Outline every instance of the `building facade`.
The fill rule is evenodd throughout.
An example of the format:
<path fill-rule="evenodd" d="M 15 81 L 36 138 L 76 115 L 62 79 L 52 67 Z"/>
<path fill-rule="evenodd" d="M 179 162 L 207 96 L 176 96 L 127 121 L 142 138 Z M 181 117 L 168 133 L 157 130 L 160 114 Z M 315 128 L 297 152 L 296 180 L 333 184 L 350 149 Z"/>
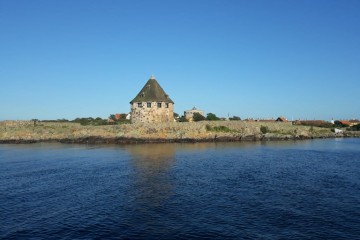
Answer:
<path fill-rule="evenodd" d="M 198 109 L 194 107 L 190 110 L 188 110 L 184 111 L 184 115 L 187 120 L 191 122 L 192 120 L 193 122 L 193 117 L 194 113 L 198 113 L 205 117 L 204 111 Z"/>
<path fill-rule="evenodd" d="M 165 122 L 174 122 L 174 103 L 161 87 L 153 75 L 151 77 L 144 86 L 134 99 L 130 102 L 131 106 L 131 123 L 148 122 L 146 123 Z"/>

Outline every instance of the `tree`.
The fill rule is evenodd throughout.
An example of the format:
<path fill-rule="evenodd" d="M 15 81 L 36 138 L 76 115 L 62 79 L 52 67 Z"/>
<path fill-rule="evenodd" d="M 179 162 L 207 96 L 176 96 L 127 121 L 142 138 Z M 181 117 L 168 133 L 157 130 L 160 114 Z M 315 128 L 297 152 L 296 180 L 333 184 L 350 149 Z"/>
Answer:
<path fill-rule="evenodd" d="M 358 125 L 355 125 L 351 127 L 350 128 L 351 131 L 360 131 L 360 124 L 356 124 Z"/>
<path fill-rule="evenodd" d="M 202 121 L 207 119 L 202 115 L 199 113 L 195 112 L 193 115 L 193 121 L 197 121 L 196 122 L 198 121 Z"/>
<path fill-rule="evenodd" d="M 221 119 L 219 118 L 215 115 L 216 114 L 211 113 L 208 113 L 206 119 L 210 121 L 216 121 Z"/>
<path fill-rule="evenodd" d="M 232 116 L 234 117 L 230 117 L 229 120 L 233 121 L 234 120 L 241 120 L 241 118 L 237 116 Z"/>
<path fill-rule="evenodd" d="M 349 127 L 349 125 L 345 124 L 343 124 L 340 120 L 339 122 L 338 120 L 334 122 L 334 126 L 340 128 L 345 127 Z"/>
<path fill-rule="evenodd" d="M 181 116 L 178 121 L 181 122 L 188 122 L 188 118 L 187 120 L 185 116 Z"/>
<path fill-rule="evenodd" d="M 177 121 L 181 120 L 180 119 L 180 118 L 179 114 L 174 112 L 173 115 L 174 119 Z"/>
<path fill-rule="evenodd" d="M 109 117 L 109 119 L 116 121 L 116 116 L 113 114 L 112 113 Z"/>

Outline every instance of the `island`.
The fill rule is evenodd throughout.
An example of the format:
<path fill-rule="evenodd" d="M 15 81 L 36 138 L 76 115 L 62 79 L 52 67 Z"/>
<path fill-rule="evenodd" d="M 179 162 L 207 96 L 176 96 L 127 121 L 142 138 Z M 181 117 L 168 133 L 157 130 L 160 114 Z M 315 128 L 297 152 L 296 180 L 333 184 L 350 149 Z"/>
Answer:
<path fill-rule="evenodd" d="M 122 124 L 114 125 L 92 126 L 93 125 L 84 126 L 78 123 L 68 122 L 45 122 L 23 121 L 0 121 L 0 143 L 26 143 L 49 142 L 72 143 L 85 143 L 89 144 L 100 143 L 114 143 L 118 144 L 131 143 L 145 143 L 196 142 L 252 141 L 285 140 L 294 140 L 320 138 L 351 137 L 360 137 L 360 131 L 343 131 L 339 133 L 333 132 L 331 128 L 324 128 L 311 126 L 295 125 L 289 122 L 267 122 L 245 121 L 211 121 L 189 122 L 144 123 Z"/>

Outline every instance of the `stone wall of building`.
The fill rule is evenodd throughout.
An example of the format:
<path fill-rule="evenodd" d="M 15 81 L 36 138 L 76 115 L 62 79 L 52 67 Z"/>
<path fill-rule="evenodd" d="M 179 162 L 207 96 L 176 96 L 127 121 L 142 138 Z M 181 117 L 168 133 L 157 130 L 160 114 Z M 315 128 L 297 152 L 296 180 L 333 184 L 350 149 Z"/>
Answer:
<path fill-rule="evenodd" d="M 146 122 L 150 123 L 163 122 L 174 122 L 174 116 L 173 105 L 172 103 L 160 102 L 136 102 L 132 104 L 131 109 L 131 123 Z M 161 104 L 161 106 L 158 105 Z"/>

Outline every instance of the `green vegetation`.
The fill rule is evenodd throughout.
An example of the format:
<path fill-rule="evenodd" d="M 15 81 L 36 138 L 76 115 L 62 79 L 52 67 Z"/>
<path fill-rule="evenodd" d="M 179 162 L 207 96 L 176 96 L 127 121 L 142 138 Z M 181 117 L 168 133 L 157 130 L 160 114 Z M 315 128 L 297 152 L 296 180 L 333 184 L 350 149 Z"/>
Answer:
<path fill-rule="evenodd" d="M 312 120 L 314 121 L 308 120 L 310 121 L 299 121 L 298 124 L 301 125 L 306 126 L 310 126 L 326 128 L 332 128 L 335 126 L 331 123 L 326 121 L 318 120 Z"/>
<path fill-rule="evenodd" d="M 50 120 L 43 120 L 40 122 L 50 122 L 48 123 L 55 122 L 69 122 L 69 120 L 62 118 L 64 119 Z"/>
<path fill-rule="evenodd" d="M 103 125 L 107 125 L 117 123 L 122 123 L 129 122 L 129 120 L 126 120 L 126 118 L 123 120 L 117 120 L 112 123 L 107 120 L 109 119 L 103 119 L 99 117 L 95 118 L 90 117 L 86 118 L 77 118 L 71 121 L 70 121 L 66 119 L 48 120 L 44 120 L 32 119 L 30 120 L 32 121 L 34 126 L 42 126 L 44 125 L 39 123 L 71 123 L 71 122 L 75 123 L 79 123 L 84 126 L 89 125 L 98 126 Z M 115 119 L 115 115 L 110 115 L 110 117 L 114 117 Z"/>
<path fill-rule="evenodd" d="M 207 131 L 220 132 L 234 132 L 234 130 L 232 130 L 225 126 L 217 126 L 211 127 L 208 123 L 205 127 Z"/>
<path fill-rule="evenodd" d="M 95 119 L 91 117 L 87 117 L 89 118 L 77 118 L 71 122 L 80 123 L 82 125 L 91 125 L 96 126 L 103 125 L 107 125 L 109 124 L 107 119 L 103 119 L 99 117 L 95 118 Z"/>
<path fill-rule="evenodd" d="M 219 118 L 214 114 L 212 113 L 208 113 L 206 119 L 207 120 L 212 121 L 216 121 L 221 119 Z"/>
<path fill-rule="evenodd" d="M 237 116 L 232 116 L 234 117 L 230 117 L 229 120 L 232 121 L 236 121 L 241 120 L 241 118 Z"/>
<path fill-rule="evenodd" d="M 296 125 L 297 124 L 300 125 L 313 127 L 328 128 L 332 129 L 335 128 L 345 128 L 350 126 L 344 123 L 340 121 L 335 121 L 333 125 L 331 122 L 329 122 L 321 120 L 308 120 L 306 121 L 297 121 Z M 351 128 L 347 128 L 349 129 L 347 130 L 353 129 Z M 313 131 L 312 129 L 309 130 Z M 354 129 L 356 129 L 357 128 L 353 128 Z"/>
<path fill-rule="evenodd" d="M 343 123 L 339 121 L 335 121 L 333 126 L 337 128 L 348 127 L 350 126 L 346 124 L 343 124 Z"/>
<path fill-rule="evenodd" d="M 110 119 L 114 121 L 116 121 L 117 120 L 115 115 L 113 114 L 112 113 L 109 117 L 109 119 Z"/>
<path fill-rule="evenodd" d="M 267 126 L 263 126 L 263 124 L 260 128 L 260 131 L 264 134 L 268 133 L 269 131 L 268 127 Z"/>
<path fill-rule="evenodd" d="M 119 116 L 117 119 L 116 116 L 113 114 L 111 114 L 108 119 L 111 120 L 106 122 L 108 123 L 103 125 L 105 125 L 109 124 L 110 125 L 119 124 L 130 123 L 130 120 L 126 119 L 127 115 L 128 114 L 119 114 Z"/>
<path fill-rule="evenodd" d="M 212 128 L 214 129 L 213 130 L 216 132 L 232 132 L 232 130 L 225 126 L 216 126 Z"/>
<path fill-rule="evenodd" d="M 196 113 L 193 114 L 193 121 L 197 122 L 200 121 L 206 120 L 206 118 L 202 115 L 201 114 L 196 112 Z"/>
<path fill-rule="evenodd" d="M 178 120 L 180 122 L 188 122 L 188 121 L 185 116 L 181 116 Z"/>
<path fill-rule="evenodd" d="M 348 130 L 353 131 L 360 131 L 360 124 L 358 124 L 353 126 L 349 128 L 348 129 Z"/>

